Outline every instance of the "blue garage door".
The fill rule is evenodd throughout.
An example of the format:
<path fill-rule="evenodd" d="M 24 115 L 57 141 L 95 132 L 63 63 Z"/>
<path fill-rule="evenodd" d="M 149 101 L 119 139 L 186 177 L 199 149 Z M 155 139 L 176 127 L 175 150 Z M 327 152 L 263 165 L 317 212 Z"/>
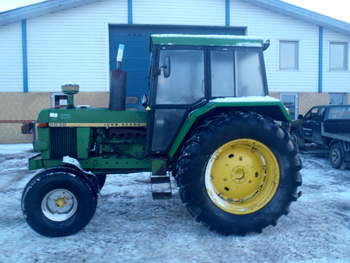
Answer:
<path fill-rule="evenodd" d="M 135 25 L 110 25 L 109 31 L 110 70 L 116 69 L 116 57 L 119 44 L 125 44 L 124 58 L 123 63 L 123 69 L 128 72 L 128 86 L 127 97 L 137 97 L 134 105 L 129 104 L 128 107 L 138 107 L 141 98 L 143 94 L 147 93 L 148 85 L 148 78 L 150 63 L 150 35 L 163 33 L 170 34 L 205 34 L 238 35 L 246 35 L 246 27 L 213 27 L 191 26 L 173 26 L 147 25 L 143 26 Z"/>

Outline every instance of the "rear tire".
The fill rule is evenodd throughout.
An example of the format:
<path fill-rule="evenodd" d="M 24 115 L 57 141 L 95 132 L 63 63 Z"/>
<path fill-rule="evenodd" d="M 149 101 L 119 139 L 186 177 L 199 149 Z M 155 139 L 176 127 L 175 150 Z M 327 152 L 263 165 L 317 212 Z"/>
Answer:
<path fill-rule="evenodd" d="M 301 177 L 298 171 L 301 169 L 301 162 L 298 156 L 294 143 L 290 140 L 289 135 L 272 120 L 266 118 L 256 113 L 234 112 L 236 113 L 223 113 L 214 117 L 195 129 L 184 145 L 178 158 L 175 177 L 180 188 L 180 196 L 191 214 L 199 221 L 204 222 L 212 229 L 224 234 L 245 234 L 249 232 L 261 232 L 263 228 L 269 225 L 275 225 L 280 215 L 287 214 L 291 202 L 297 200 L 301 193 L 297 193 L 297 187 L 301 185 Z M 232 149 L 241 143 L 244 151 L 244 142 L 255 142 L 261 146 L 262 152 L 266 152 L 266 160 L 272 160 L 274 156 L 280 171 L 278 186 L 274 187 L 275 181 L 265 188 L 258 193 L 250 196 L 251 200 L 237 199 L 233 198 L 235 194 L 246 189 L 254 193 L 255 189 L 242 180 L 242 175 L 248 178 L 254 177 L 249 174 L 250 164 L 244 164 L 242 160 L 242 167 L 236 164 L 226 172 L 224 165 L 218 168 L 220 172 L 215 174 L 211 169 L 210 180 L 214 181 L 217 176 L 222 177 L 224 181 L 231 181 L 231 185 L 236 186 L 237 192 L 233 191 L 232 196 L 224 199 L 225 191 L 222 191 L 213 198 L 213 191 L 208 190 L 208 177 L 206 173 L 213 157 L 214 153 L 226 145 L 232 143 Z M 217 154 L 214 158 L 214 163 L 222 159 L 221 155 Z M 222 158 L 238 158 L 236 154 L 231 154 Z M 265 178 L 277 173 L 273 171 L 267 175 L 265 169 Z M 246 186 L 235 185 L 235 179 L 237 184 L 241 183 Z M 265 184 L 270 179 L 263 179 Z M 219 181 L 218 185 L 227 183 Z M 255 203 L 254 198 L 261 201 Z M 257 158 L 254 152 L 253 159 Z M 268 149 L 263 151 L 265 145 Z M 263 169 L 258 164 L 258 169 Z M 249 151 L 245 152 L 249 157 Z M 253 184 L 249 178 L 249 184 Z M 219 196 L 223 200 L 217 200 Z M 228 173 L 227 177 L 222 175 Z M 265 204 L 261 205 L 264 200 Z"/>
<path fill-rule="evenodd" d="M 87 179 L 84 178 L 71 169 L 58 168 L 49 169 L 38 174 L 28 183 L 24 190 L 22 197 L 22 209 L 25 219 L 32 229 L 42 235 L 50 237 L 67 236 L 75 233 L 81 230 L 91 219 L 95 212 L 97 204 L 97 196 Z"/>
<path fill-rule="evenodd" d="M 330 147 L 329 156 L 330 162 L 333 168 L 338 169 L 339 169 L 343 166 L 344 162 L 344 151 L 342 145 L 338 142 L 334 142 L 336 143 L 332 143 Z"/>

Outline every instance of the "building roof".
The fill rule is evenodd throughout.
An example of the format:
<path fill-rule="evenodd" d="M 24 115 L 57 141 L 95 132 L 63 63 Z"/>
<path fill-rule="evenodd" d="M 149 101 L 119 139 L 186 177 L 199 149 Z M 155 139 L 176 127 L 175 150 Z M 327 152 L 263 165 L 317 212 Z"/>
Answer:
<path fill-rule="evenodd" d="M 96 2 L 102 0 L 49 0 L 42 2 L 22 7 L 7 11 L 3 12 L 0 12 L 0 26 L 12 23 L 22 21 L 20 20 L 27 19 L 37 17 L 43 15 L 60 11 L 72 8 L 81 6 L 82 5 L 91 3 Z"/>
<path fill-rule="evenodd" d="M 257 6 L 263 8 L 273 11 L 307 22 L 330 29 L 337 32 L 345 34 L 350 34 L 350 23 L 348 23 L 332 18 L 328 16 L 317 13 L 310 10 L 293 5 L 279 0 L 241 0 L 243 1 Z"/>
<path fill-rule="evenodd" d="M 350 24 L 300 7 L 278 0 L 242 0 L 242 1 L 285 15 L 326 28 L 330 29 L 337 32 L 345 34 L 350 34 Z M 3 12 L 0 13 L 0 26 L 39 16 L 75 7 L 103 0 L 50 0 L 19 8 Z"/>
<path fill-rule="evenodd" d="M 152 40 L 153 44 L 168 45 L 182 45 L 217 46 L 231 46 L 254 47 L 263 47 L 264 44 L 263 39 L 251 37 L 244 36 L 220 35 L 202 35 L 180 34 L 152 34 Z"/>

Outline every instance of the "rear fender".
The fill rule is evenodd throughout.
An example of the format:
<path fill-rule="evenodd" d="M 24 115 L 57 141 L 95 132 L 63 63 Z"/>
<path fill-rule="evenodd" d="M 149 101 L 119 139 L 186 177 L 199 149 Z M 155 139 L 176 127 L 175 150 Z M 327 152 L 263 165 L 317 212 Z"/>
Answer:
<path fill-rule="evenodd" d="M 223 111 L 227 112 L 230 111 L 243 111 L 256 112 L 264 116 L 267 116 L 277 121 L 286 122 L 290 122 L 291 118 L 286 108 L 280 100 L 274 98 L 268 97 L 241 97 L 239 98 L 226 98 L 220 99 L 220 98 L 209 101 L 207 104 L 200 108 L 196 109 L 189 113 L 183 125 L 179 131 L 170 149 L 169 153 L 169 157 L 173 158 L 180 148 L 187 136 L 191 131 L 194 128 L 203 120 L 208 118 L 211 116 Z"/>

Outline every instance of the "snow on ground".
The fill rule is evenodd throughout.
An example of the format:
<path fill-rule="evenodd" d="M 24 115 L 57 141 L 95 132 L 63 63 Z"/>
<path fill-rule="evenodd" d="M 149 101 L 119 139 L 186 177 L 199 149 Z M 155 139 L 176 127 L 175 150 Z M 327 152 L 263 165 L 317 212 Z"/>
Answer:
<path fill-rule="evenodd" d="M 2 172 L 0 178 L 0 262 L 127 262 L 226 262 L 350 262 L 350 171 L 332 169 L 327 159 L 308 154 L 302 156 L 304 167 L 302 171 L 304 183 L 302 187 L 303 195 L 299 201 L 292 204 L 290 214 L 281 218 L 276 227 L 268 227 L 260 234 L 250 234 L 246 236 L 223 236 L 209 230 L 201 224 L 194 221 L 182 204 L 176 192 L 173 199 L 164 201 L 152 201 L 147 174 L 113 175 L 109 176 L 94 217 L 84 230 L 75 235 L 61 238 L 47 238 L 39 235 L 30 229 L 23 218 L 20 206 L 20 200 L 23 188 L 34 173 L 27 170 L 27 159 L 31 154 L 29 145 L 6 146 L 0 145 L 0 165 Z"/>

